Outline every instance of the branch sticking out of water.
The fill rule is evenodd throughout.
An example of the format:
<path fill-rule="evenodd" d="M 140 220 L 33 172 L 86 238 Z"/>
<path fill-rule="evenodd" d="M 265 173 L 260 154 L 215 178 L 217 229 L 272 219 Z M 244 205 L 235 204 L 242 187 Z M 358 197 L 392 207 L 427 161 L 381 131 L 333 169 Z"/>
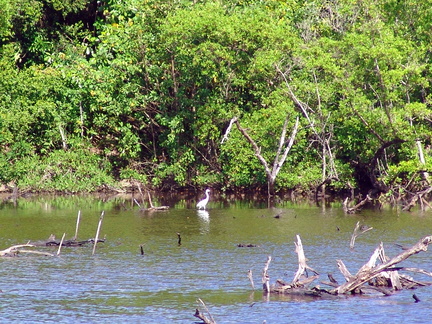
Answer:
<path fill-rule="evenodd" d="M 307 265 L 303 247 L 300 235 L 297 235 L 297 242 L 295 242 L 296 250 L 295 250 L 298 255 L 298 269 L 296 273 L 292 282 L 293 285 L 296 285 L 302 275 L 308 270 L 314 272 L 317 276 L 318 274 L 314 269 Z"/>
<path fill-rule="evenodd" d="M 350 214 L 356 213 L 359 209 L 360 210 L 363 205 L 372 200 L 372 198 L 368 195 L 367 194 L 366 198 L 359 202 L 358 204 L 353 207 L 349 207 L 348 205 L 349 199 L 348 197 L 344 200 L 343 205 L 343 209 L 345 213 Z"/>
<path fill-rule="evenodd" d="M 216 324 L 216 322 L 210 313 L 205 303 L 199 298 L 198 297 L 197 303 L 198 301 L 207 313 L 208 317 L 204 314 L 197 308 L 195 314 L 193 315 L 203 321 L 204 324 Z"/>
<path fill-rule="evenodd" d="M 78 211 L 76 226 L 75 235 L 73 239 L 73 240 L 77 240 L 78 235 L 78 231 L 80 222 L 81 214 L 81 210 Z"/>
<path fill-rule="evenodd" d="M 253 278 L 252 274 L 252 270 L 250 269 L 248 272 L 248 277 L 249 279 L 253 290 L 255 290 Z"/>
<path fill-rule="evenodd" d="M 96 254 L 95 253 L 96 247 L 98 241 L 100 230 L 102 223 L 104 215 L 104 211 L 102 211 L 99 221 L 96 234 L 93 248 L 92 255 Z"/>
<path fill-rule="evenodd" d="M 330 292 L 334 294 L 340 294 L 349 292 L 353 292 L 364 284 L 379 276 L 382 272 L 391 271 L 396 271 L 394 265 L 403 261 L 413 255 L 423 251 L 427 251 L 428 246 L 432 241 L 432 236 L 427 236 L 422 238 L 419 242 L 409 249 L 404 251 L 398 255 L 386 262 L 376 266 L 372 265 L 375 261 L 382 249 L 382 244 L 375 250 L 368 263 L 365 264 L 358 272 L 355 276 L 345 283 L 334 289 Z"/>
<path fill-rule="evenodd" d="M 270 278 L 268 273 L 268 269 L 272 258 L 271 256 L 268 256 L 267 261 L 263 270 L 262 279 L 263 288 L 264 292 L 269 294 L 270 292 L 270 283 L 269 285 Z"/>
<path fill-rule="evenodd" d="M 57 256 L 59 256 L 61 251 L 61 247 L 62 247 L 65 236 L 66 233 L 64 233 L 60 242 L 59 247 L 57 252 Z"/>
<path fill-rule="evenodd" d="M 357 222 L 352 235 L 350 243 L 350 249 L 353 249 L 355 244 L 355 241 L 358 236 L 367 232 L 368 231 L 373 229 L 373 227 L 369 227 L 365 225 L 360 226 L 360 222 L 359 221 Z"/>

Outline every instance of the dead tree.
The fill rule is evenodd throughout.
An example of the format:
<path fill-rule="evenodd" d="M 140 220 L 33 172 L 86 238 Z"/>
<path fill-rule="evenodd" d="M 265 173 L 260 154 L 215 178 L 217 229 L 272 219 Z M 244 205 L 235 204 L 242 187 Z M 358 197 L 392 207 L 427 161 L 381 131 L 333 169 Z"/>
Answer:
<path fill-rule="evenodd" d="M 379 276 L 385 272 L 398 271 L 400 269 L 393 266 L 403 261 L 412 255 L 416 254 L 423 251 L 427 251 L 427 247 L 432 241 L 432 236 L 427 236 L 423 238 L 416 244 L 412 247 L 404 251 L 395 257 L 379 265 L 375 265 L 377 259 L 382 252 L 383 254 L 383 245 L 381 244 L 377 247 L 368 262 L 360 268 L 356 275 L 349 278 L 347 282 L 330 291 L 330 293 L 336 294 L 355 293 L 357 289 Z"/>
<path fill-rule="evenodd" d="M 248 133 L 241 125 L 237 117 L 232 118 L 222 140 L 222 143 L 228 139 L 228 135 L 231 130 L 233 124 L 235 123 L 238 129 L 245 138 L 251 145 L 255 155 L 263 166 L 266 174 L 268 187 L 268 198 L 270 199 L 274 192 L 274 186 L 276 178 L 286 160 L 288 154 L 292 147 L 299 128 L 299 118 L 297 118 L 289 140 L 286 140 L 286 136 L 290 115 L 287 115 L 285 119 L 281 134 L 280 136 L 275 158 L 271 166 L 261 154 L 261 149 Z"/>
<path fill-rule="evenodd" d="M 350 243 L 350 249 L 353 249 L 355 244 L 355 241 L 358 236 L 367 232 L 368 231 L 373 229 L 373 227 L 369 227 L 365 225 L 360 226 L 360 222 L 359 221 L 357 222 L 352 235 Z"/>
<path fill-rule="evenodd" d="M 169 208 L 169 206 L 154 206 L 152 200 L 151 196 L 149 191 L 147 191 L 148 200 L 149 204 L 150 207 L 146 208 L 142 207 L 141 206 L 135 198 L 134 201 L 139 207 L 141 212 L 142 211 L 150 211 L 148 212 L 163 210 L 168 210 Z M 142 201 L 144 201 L 144 197 L 140 184 L 137 184 L 137 187 L 142 199 Z"/>
<path fill-rule="evenodd" d="M 297 235 L 296 250 L 299 260 L 299 267 L 292 282 L 287 283 L 280 279 L 276 280 L 276 284 L 272 286 L 269 284 L 270 280 L 268 273 L 271 257 L 269 256 L 263 270 L 262 280 L 263 284 L 263 293 L 267 295 L 272 294 L 281 294 L 302 296 L 309 297 L 325 297 L 334 298 L 334 295 L 345 294 L 360 294 L 364 292 L 368 289 L 372 289 L 380 292 L 386 295 L 391 295 L 395 291 L 403 289 L 409 289 L 421 286 L 432 285 L 432 282 L 425 282 L 417 281 L 408 276 L 398 273 L 401 271 L 408 271 L 421 273 L 432 277 L 432 273 L 421 269 L 402 267 L 396 267 L 395 265 L 422 251 L 426 251 L 428 246 L 432 241 L 432 236 L 427 236 L 423 238 L 417 243 L 413 247 L 405 249 L 402 253 L 390 259 L 385 254 L 382 242 L 375 250 L 367 263 L 362 266 L 355 275 L 351 274 L 344 264 L 342 260 L 337 260 L 337 264 L 346 281 L 345 283 L 340 284 L 329 274 L 330 282 L 321 282 L 334 288 L 330 290 L 323 289 L 318 286 L 310 288 L 310 284 L 320 275 L 313 269 L 307 265 L 301 240 L 299 235 Z M 307 270 L 314 272 L 314 276 L 310 277 L 303 277 Z M 382 264 L 376 264 L 380 260 Z"/>
<path fill-rule="evenodd" d="M 368 195 L 366 195 L 366 198 L 365 198 L 354 206 L 353 207 L 349 207 L 348 204 L 349 200 L 348 196 L 343 202 L 343 209 L 345 213 L 350 214 L 356 213 L 356 212 L 360 210 L 362 206 L 363 206 L 368 202 L 372 200 L 372 198 Z"/>
<path fill-rule="evenodd" d="M 197 307 L 194 316 L 200 319 L 200 321 L 201 319 L 203 324 L 216 324 L 216 322 L 210 313 L 205 303 L 199 298 L 198 298 L 197 302 L 199 302 L 206 312 L 208 316 L 208 317 L 198 308 Z"/>
<path fill-rule="evenodd" d="M 35 247 L 35 245 L 29 244 L 23 244 L 19 245 L 15 245 L 8 248 L 0 251 L 0 257 L 14 257 L 18 255 L 20 253 L 26 253 L 43 255 L 48 256 L 53 256 L 53 254 L 45 252 L 36 251 L 32 250 L 25 250 L 21 248 L 26 247 Z"/>
<path fill-rule="evenodd" d="M 303 247 L 301 239 L 299 235 L 297 235 L 297 242 L 295 242 L 296 250 L 295 250 L 298 255 L 298 269 L 293 279 L 292 284 L 293 285 L 297 285 L 301 276 L 306 272 L 307 275 L 307 270 L 314 272 L 317 276 L 318 274 L 314 269 L 307 265 Z"/>
<path fill-rule="evenodd" d="M 283 72 L 279 64 L 275 66 L 286 85 L 288 96 L 305 117 L 314 136 L 311 142 L 318 142 L 321 147 L 322 175 L 322 183 L 318 186 L 322 191 L 322 197 L 325 198 L 325 188 L 330 179 L 339 180 L 334 157 L 332 152 L 331 143 L 332 137 L 334 133 L 333 126 L 330 122 L 330 113 L 325 117 L 323 113 L 319 88 L 316 74 L 313 71 L 313 77 L 315 85 L 316 99 L 317 104 L 315 110 L 311 108 L 308 104 L 300 99 L 295 93 L 289 81 L 289 69 Z M 316 193 L 316 201 L 318 195 Z M 315 115 L 318 118 L 314 118 Z"/>

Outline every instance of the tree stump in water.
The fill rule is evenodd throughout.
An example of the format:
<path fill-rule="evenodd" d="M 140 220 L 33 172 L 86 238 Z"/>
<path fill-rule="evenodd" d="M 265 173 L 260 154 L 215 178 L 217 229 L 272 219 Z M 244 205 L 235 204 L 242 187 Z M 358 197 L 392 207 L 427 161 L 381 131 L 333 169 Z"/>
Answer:
<path fill-rule="evenodd" d="M 278 279 L 275 285 L 270 286 L 270 279 L 268 272 L 271 256 L 269 256 L 263 271 L 262 282 L 263 280 L 263 292 L 267 294 L 283 294 L 310 297 L 320 297 L 344 294 L 359 294 L 363 293 L 367 290 L 373 290 L 378 291 L 386 295 L 390 295 L 399 290 L 405 289 L 409 289 L 421 286 L 432 285 L 432 282 L 423 282 L 417 281 L 406 275 L 399 274 L 399 271 L 408 271 L 421 273 L 432 277 L 432 273 L 421 269 L 401 267 L 395 267 L 395 265 L 420 252 L 427 251 L 427 247 L 432 241 L 432 236 L 426 236 L 410 248 L 405 249 L 402 253 L 390 259 L 385 255 L 384 248 L 382 243 L 375 249 L 368 262 L 363 265 L 354 276 L 351 274 L 344 264 L 342 260 L 337 260 L 337 265 L 347 282 L 340 284 L 329 274 L 330 282 L 320 282 L 334 288 L 329 290 L 323 289 L 318 286 L 310 287 L 311 283 L 318 279 L 319 275 L 314 269 L 307 265 L 302 243 L 299 235 L 297 235 L 296 250 L 298 257 L 298 269 L 291 283 L 287 283 L 282 280 Z M 308 278 L 307 270 L 313 271 L 314 276 Z M 379 260 L 381 264 L 376 265 Z"/>

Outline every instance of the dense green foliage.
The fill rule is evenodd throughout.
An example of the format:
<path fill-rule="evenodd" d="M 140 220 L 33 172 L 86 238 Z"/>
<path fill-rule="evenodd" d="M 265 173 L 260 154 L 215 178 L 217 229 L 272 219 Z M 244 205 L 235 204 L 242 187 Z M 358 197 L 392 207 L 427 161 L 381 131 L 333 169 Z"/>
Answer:
<path fill-rule="evenodd" d="M 251 146 L 234 126 L 225 142 L 221 142 L 231 118 L 236 116 L 260 148 L 262 156 L 271 163 L 274 159 L 285 117 L 289 116 L 288 134 L 298 115 L 301 122 L 301 129 L 276 181 L 276 189 L 311 189 L 330 177 L 333 188 L 340 189 L 353 187 L 387 193 L 421 189 L 426 170 L 431 171 L 431 105 L 432 1 L 365 0 L 292 0 L 146 1 L 132 0 L 120 1 L 0 0 L 0 183 L 17 185 L 21 189 L 59 191 L 93 191 L 104 185 L 116 185 L 122 178 L 161 188 L 192 186 L 214 186 L 224 190 L 244 188 L 266 188 L 266 175 Z M 424 153 L 425 161 L 419 159 L 419 153 Z"/>

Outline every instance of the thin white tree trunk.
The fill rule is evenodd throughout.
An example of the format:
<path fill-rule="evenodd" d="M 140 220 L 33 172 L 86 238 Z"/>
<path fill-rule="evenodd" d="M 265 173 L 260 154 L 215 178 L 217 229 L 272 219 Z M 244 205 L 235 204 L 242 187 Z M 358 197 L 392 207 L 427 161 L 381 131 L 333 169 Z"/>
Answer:
<path fill-rule="evenodd" d="M 416 144 L 418 151 L 419 160 L 422 165 L 425 165 L 426 163 L 423 150 L 422 143 L 418 140 L 416 140 Z M 422 172 L 422 174 L 425 180 L 428 180 L 429 176 L 429 173 L 425 171 L 426 172 Z"/>
<path fill-rule="evenodd" d="M 286 135 L 288 124 L 289 119 L 290 115 L 287 115 L 283 126 L 275 159 L 272 164 L 271 168 L 266 160 L 261 154 L 261 148 L 257 144 L 247 132 L 240 124 L 237 117 L 232 118 L 228 127 L 222 139 L 222 143 L 227 140 L 233 124 L 235 123 L 238 129 L 246 139 L 251 145 L 253 149 L 255 155 L 263 166 L 267 177 L 268 187 L 268 194 L 269 200 L 273 193 L 274 185 L 277 176 L 286 160 L 288 154 L 294 143 L 295 138 L 299 129 L 299 117 L 296 118 L 296 121 L 290 137 L 288 141 L 286 141 Z"/>

